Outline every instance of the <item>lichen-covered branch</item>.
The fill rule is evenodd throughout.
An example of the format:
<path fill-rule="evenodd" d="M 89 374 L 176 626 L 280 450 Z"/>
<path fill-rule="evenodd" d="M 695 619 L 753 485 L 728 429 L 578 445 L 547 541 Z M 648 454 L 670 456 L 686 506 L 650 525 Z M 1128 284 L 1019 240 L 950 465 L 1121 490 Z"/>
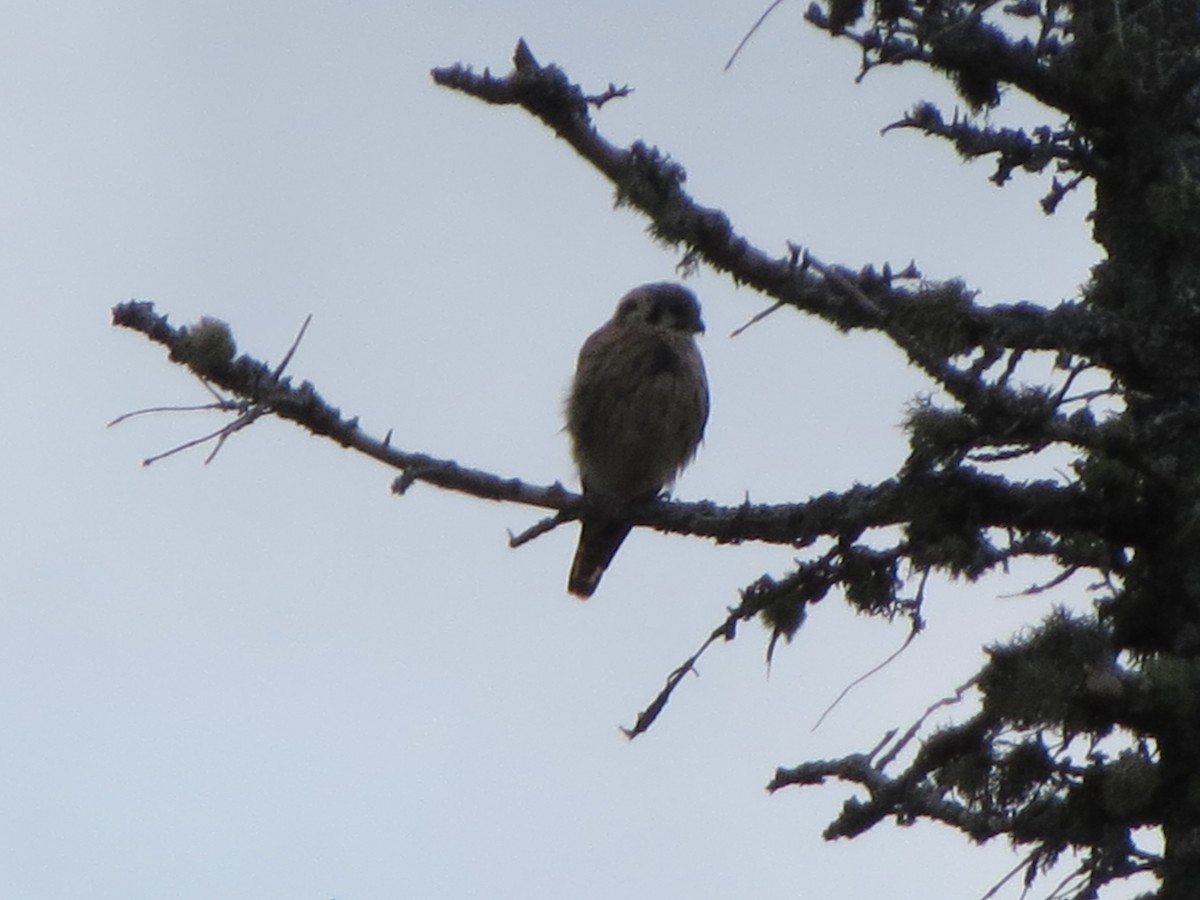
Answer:
<path fill-rule="evenodd" d="M 855 539 L 866 530 L 908 524 L 943 535 L 947 549 L 959 538 L 978 549 L 978 532 L 989 527 L 1015 527 L 1024 531 L 1089 532 L 1096 515 L 1072 489 L 1049 482 L 1010 484 L 1000 477 L 959 470 L 916 472 L 905 478 L 821 495 L 802 503 L 721 505 L 710 502 L 656 502 L 631 511 L 632 522 L 667 532 L 711 538 L 720 543 L 761 542 L 804 547 L 821 538 Z M 364 433 L 355 417 L 348 417 L 324 400 L 309 381 L 293 386 L 291 379 L 247 355 L 206 361 L 202 375 L 207 381 L 253 404 L 256 408 L 298 424 L 315 435 L 323 436 L 406 473 L 397 483 L 398 490 L 415 480 L 490 500 L 506 501 L 569 513 L 578 512 L 583 498 L 557 484 L 539 486 L 393 446 L 390 435 L 382 440 Z M 196 368 L 190 329 L 173 326 L 148 303 L 131 301 L 113 309 L 113 324 L 139 331 L 169 349 L 172 360 Z M 936 518 L 912 517 L 919 497 L 942 496 Z M 1092 566 L 1098 560 L 1073 558 L 1072 563 Z M 953 565 L 949 554 L 934 564 Z M 999 564 L 1002 554 L 989 562 Z"/>
<path fill-rule="evenodd" d="M 960 117 L 957 113 L 948 123 L 936 106 L 928 102 L 919 104 L 884 131 L 901 128 L 913 129 L 951 142 L 963 158 L 972 159 L 983 156 L 996 157 L 996 169 L 990 180 L 998 186 L 1003 186 L 1018 168 L 1031 173 L 1041 173 L 1051 162 L 1056 164 L 1054 171 L 1076 173 L 1064 183 L 1054 177 L 1050 190 L 1042 202 L 1043 212 L 1053 213 L 1066 194 L 1080 185 L 1088 174 L 1088 164 L 1092 158 L 1091 149 L 1073 128 L 1053 130 L 1047 126 L 1035 127 L 1031 134 L 1020 128 L 996 128 L 975 123 L 968 117 Z"/>
<path fill-rule="evenodd" d="M 514 71 L 503 77 L 457 65 L 433 70 L 434 82 L 492 104 L 519 106 L 541 120 L 613 184 L 618 201 L 645 212 L 658 239 L 685 247 L 689 255 L 787 305 L 818 316 L 841 330 L 866 329 L 889 335 L 913 362 L 964 403 L 979 399 L 982 388 L 951 361 L 980 347 L 1054 351 L 1085 359 L 1136 386 L 1152 367 L 1147 361 L 1162 349 L 1142 345 L 1102 311 L 1067 302 L 1052 309 L 1026 303 L 979 306 L 966 286 L 956 281 L 911 283 L 912 270 L 866 267 L 856 270 L 839 265 L 807 264 L 811 257 L 796 252 L 774 257 L 749 243 L 721 210 L 699 204 L 684 188 L 686 173 L 678 161 L 639 141 L 628 147 L 618 147 L 599 135 L 590 117 L 588 94 L 555 65 L 540 65 L 522 40 L 514 55 Z M 1058 132 L 1039 144 L 1037 138 L 1027 147 L 1031 160 L 1041 153 L 1056 157 L 1075 147 L 1073 135 Z M 1010 135 L 1002 146 L 1012 155 L 1022 153 Z"/>
<path fill-rule="evenodd" d="M 856 42 L 862 53 L 862 75 L 879 66 L 919 62 L 946 74 L 972 109 L 998 104 L 1001 86 L 1010 85 L 1079 122 L 1104 123 L 1110 121 L 1114 109 L 1100 100 L 1089 86 L 1062 75 L 1055 63 L 1068 51 L 1080 32 L 1070 30 L 1071 21 L 1055 15 L 1057 3 L 1021 2 L 1000 4 L 995 0 L 959 0 L 927 3 L 908 0 L 876 4 L 875 14 L 867 18 L 862 0 L 830 0 L 825 4 L 811 3 L 805 17 L 818 28 Z M 1035 18 L 1041 20 L 1041 32 L 1037 40 L 1013 38 L 991 16 L 998 11 L 1013 22 Z"/>
<path fill-rule="evenodd" d="M 1048 619 L 1040 633 L 989 649 L 990 661 L 971 683 L 977 688 L 982 710 L 961 724 L 946 726 L 925 738 L 901 772 L 888 771 L 915 729 L 896 739 L 894 731 L 873 752 L 779 768 L 768 786 L 772 792 L 790 786 L 816 785 L 834 779 L 861 787 L 866 795 L 848 800 L 824 834 L 828 838 L 855 837 L 890 817 L 904 825 L 924 817 L 952 827 L 978 843 L 1005 834 L 1017 845 L 1032 845 L 1030 874 L 1069 846 L 1088 847 L 1088 864 L 1083 867 L 1095 888 L 1138 871 L 1155 871 L 1162 859 L 1137 847 L 1134 833 L 1152 824 L 1155 796 L 1160 787 L 1156 755 L 1147 743 L 1130 737 L 1123 749 L 1101 749 L 1099 739 L 1112 736 L 1114 708 L 1132 737 L 1146 724 L 1142 705 L 1157 692 L 1154 678 L 1127 669 L 1118 659 L 1109 631 L 1093 621 L 1058 612 Z"/>
<path fill-rule="evenodd" d="M 300 425 L 315 435 L 325 437 L 430 484 L 486 499 L 509 501 L 548 509 L 569 510 L 579 507 L 580 497 L 559 485 L 539 486 L 465 467 L 453 461 L 402 450 L 390 444 L 390 434 L 382 440 L 362 432 L 356 417 L 344 417 L 340 410 L 327 403 L 308 380 L 295 387 L 290 378 L 249 356 L 199 360 L 192 339 L 195 330 L 171 325 L 166 317 L 155 312 L 152 302 L 129 301 L 113 308 L 113 324 L 137 331 L 168 348 L 171 360 L 190 367 L 208 382 L 250 402 L 261 414 L 268 413 Z"/>

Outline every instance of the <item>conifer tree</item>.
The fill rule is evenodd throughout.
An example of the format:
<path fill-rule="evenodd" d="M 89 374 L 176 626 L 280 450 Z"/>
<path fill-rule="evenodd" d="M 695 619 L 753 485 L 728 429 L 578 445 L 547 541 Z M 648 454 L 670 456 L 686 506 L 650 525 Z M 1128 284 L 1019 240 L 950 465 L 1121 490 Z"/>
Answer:
<path fill-rule="evenodd" d="M 1200 898 L 1200 314 L 1200 5 L 1194 0 L 827 0 L 808 9 L 809 23 L 857 47 L 865 74 L 883 78 L 893 66 L 925 66 L 955 86 L 963 113 L 921 102 L 894 124 L 950 142 L 963 157 L 993 160 L 992 180 L 1002 185 L 1018 174 L 1046 179 L 1045 213 L 1085 182 L 1093 194 L 1092 233 L 1104 254 L 1077 298 L 1050 308 L 1026 302 L 978 303 L 968 281 L 930 281 L 913 269 L 823 261 L 799 248 L 781 258 L 750 245 L 721 210 L 699 204 L 684 188 L 683 149 L 613 145 L 596 129 L 591 112 L 626 92 L 615 87 L 591 96 L 556 66 L 541 64 L 522 41 L 509 74 L 500 77 L 459 65 L 433 71 L 436 83 L 493 104 L 517 105 L 541 121 L 611 182 L 619 202 L 646 215 L 654 238 L 679 248 L 687 264 L 709 266 L 789 309 L 839 329 L 881 332 L 930 378 L 937 392 L 908 413 L 908 458 L 889 480 L 794 502 L 723 508 L 707 503 L 657 502 L 635 512 L 634 524 L 724 541 L 764 540 L 801 548 L 794 568 L 752 582 L 711 640 L 732 637 L 738 622 L 758 618 L 777 637 L 790 637 L 804 624 L 807 607 L 833 593 L 865 613 L 920 621 L 921 585 L 930 572 L 974 580 L 1019 558 L 1038 558 L 1055 567 L 1055 584 L 1087 572 L 1093 589 L 1079 609 L 1057 611 L 1021 636 L 990 647 L 984 665 L 966 687 L 980 704 L 966 722 L 894 735 L 870 751 L 778 769 L 772 789 L 841 780 L 856 790 L 825 834 L 851 838 L 884 821 L 938 821 L 978 841 L 1005 837 L 1021 850 L 1027 884 L 1069 852 L 1080 862 L 1054 896 L 1088 898 L 1140 871 L 1157 877 L 1159 898 Z M 535 504 L 574 518 L 582 500 L 559 487 L 536 488 L 370 440 L 306 384 L 294 389 L 280 373 L 230 352 L 197 356 L 195 335 L 169 326 L 144 304 L 124 304 L 114 318 L 170 346 L 175 358 L 245 399 L 232 407 L 244 425 L 268 410 L 404 469 L 397 490 L 418 479 L 486 497 Z M 1013 93 L 1028 95 L 1050 111 L 1051 120 L 1019 128 L 994 127 L 986 115 Z M 1053 479 L 1027 480 L 1015 467 L 1049 452 L 1068 460 Z M 658 714 L 694 658 L 678 670 L 631 731 L 641 732 Z"/>

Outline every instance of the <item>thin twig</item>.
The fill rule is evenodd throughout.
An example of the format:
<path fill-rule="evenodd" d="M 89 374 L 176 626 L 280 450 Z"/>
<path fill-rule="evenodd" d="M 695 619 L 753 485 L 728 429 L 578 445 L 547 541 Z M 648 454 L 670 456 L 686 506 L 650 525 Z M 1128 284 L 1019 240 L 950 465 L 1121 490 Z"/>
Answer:
<path fill-rule="evenodd" d="M 695 666 L 700 657 L 712 643 L 719 639 L 727 641 L 732 640 L 735 635 L 736 623 L 740 617 L 738 610 L 731 610 L 725 622 L 711 633 L 696 652 L 670 674 L 664 687 L 650 704 L 638 714 L 633 728 L 621 728 L 625 736 L 631 740 L 647 730 L 654 722 L 665 707 L 676 687 L 688 673 L 695 673 Z"/>
<path fill-rule="evenodd" d="M 960 702 L 966 691 L 977 683 L 979 675 L 976 675 L 956 688 L 954 694 L 940 699 L 929 706 L 922 715 L 908 730 L 886 755 L 877 762 L 874 767 L 877 771 L 881 771 L 894 760 L 908 743 L 914 738 L 930 715 L 940 708 Z"/>
<path fill-rule="evenodd" d="M 584 96 L 584 100 L 598 109 L 608 102 L 614 99 L 627 97 L 634 89 L 626 85 L 619 88 L 610 82 L 607 90 L 601 94 Z"/>
<path fill-rule="evenodd" d="M 1009 599 L 1019 597 L 1034 596 L 1045 592 L 1061 585 L 1080 570 L 1079 565 L 1072 565 L 1047 582 L 1034 584 L 1022 591 L 1014 594 L 1006 594 L 1000 595 L 1000 599 Z"/>
<path fill-rule="evenodd" d="M 906 650 L 924 626 L 920 611 L 923 603 L 925 588 L 931 571 L 927 567 L 923 572 L 916 597 L 912 602 L 913 617 L 912 626 L 907 637 L 901 646 L 884 660 L 846 686 L 828 707 L 824 710 L 810 731 L 815 732 L 821 725 L 825 719 L 842 700 L 857 686 L 887 666 Z"/>
<path fill-rule="evenodd" d="M 509 529 L 509 547 L 515 549 L 543 534 L 555 529 L 560 525 L 574 520 L 578 517 L 577 513 L 563 510 L 552 516 L 546 517 L 518 534 L 515 534 Z"/>
<path fill-rule="evenodd" d="M 1120 392 L 1113 387 L 1097 389 L 1065 397 L 1060 401 L 1063 405 L 1082 402 L 1089 403 L 1106 396 L 1118 396 Z"/>
<path fill-rule="evenodd" d="M 280 377 L 292 358 L 304 336 L 307 329 L 313 317 L 311 312 L 305 319 L 293 343 L 277 367 L 273 372 L 273 377 L 277 379 Z"/>
<path fill-rule="evenodd" d="M 1006 386 L 1014 373 L 1022 358 L 1025 352 L 1023 348 L 1016 348 L 1010 352 L 1009 359 L 1004 369 L 996 383 L 1000 386 Z"/>
<path fill-rule="evenodd" d="M 966 454 L 965 459 L 974 462 L 1003 462 L 1023 457 L 1040 451 L 1043 447 L 1039 445 L 1022 445 L 1013 449 L 1005 450 L 971 452 Z"/>
<path fill-rule="evenodd" d="M 197 376 L 206 390 L 213 396 L 217 404 L 224 404 L 232 402 L 241 405 L 245 405 L 245 401 L 230 401 L 219 393 L 208 380 L 201 376 Z"/>
<path fill-rule="evenodd" d="M 1080 879 L 1089 873 L 1089 865 L 1082 864 L 1071 872 L 1061 880 L 1047 896 L 1047 900 L 1065 900 L 1066 894 L 1060 893 L 1073 881 Z"/>
<path fill-rule="evenodd" d="M 730 338 L 735 338 L 752 326 L 756 324 L 785 306 L 782 301 L 777 301 L 774 305 L 756 314 L 745 323 L 731 332 Z"/>
<path fill-rule="evenodd" d="M 884 733 L 875 746 L 865 755 L 868 760 L 875 758 L 873 757 L 882 750 L 884 746 L 893 739 L 898 729 L 893 728 Z"/>
<path fill-rule="evenodd" d="M 778 6 L 782 4 L 783 0 L 774 0 L 740 41 L 736 48 L 724 67 L 724 71 L 728 71 L 731 67 L 735 60 L 749 40 L 756 32 L 768 17 Z"/>
<path fill-rule="evenodd" d="M 210 462 L 227 436 L 235 431 L 245 427 L 260 416 L 265 410 L 256 407 L 250 410 L 235 421 L 207 435 L 186 442 L 160 454 L 144 459 L 142 465 L 147 466 L 180 452 L 205 443 L 212 440 L 218 440 L 217 448 L 206 458 L 205 463 Z"/>
<path fill-rule="evenodd" d="M 1035 850 L 1028 854 L 1011 870 L 1006 874 L 987 891 L 979 900 L 992 900 L 1003 886 L 1007 883 L 1016 875 L 1028 866 L 1038 851 Z"/>
<path fill-rule="evenodd" d="M 1056 408 L 1062 404 L 1069 390 L 1080 374 L 1089 369 L 1093 368 L 1092 364 L 1085 361 L 1071 367 L 1060 389 L 1054 397 L 1052 401 L 1052 406 Z"/>
<path fill-rule="evenodd" d="M 902 654 L 910 645 L 917 635 L 918 631 L 914 628 L 909 633 L 902 645 L 881 662 L 860 676 L 851 681 L 826 708 L 812 727 L 811 732 L 816 732 L 827 717 L 853 689 L 884 668 Z"/>
<path fill-rule="evenodd" d="M 233 434 L 247 427 L 268 411 L 264 406 L 254 406 L 232 423 L 228 425 L 218 434 L 216 444 L 213 450 L 203 462 L 207 465 L 214 459 L 224 445 L 225 441 Z"/>
<path fill-rule="evenodd" d="M 862 311 L 878 322 L 882 322 L 886 318 L 883 310 L 879 305 L 869 298 L 859 285 L 849 279 L 840 271 L 833 267 L 828 265 L 805 251 L 804 258 L 806 265 L 814 269 L 828 280 L 836 284 L 844 290 L 848 296 L 854 300 Z"/>
<path fill-rule="evenodd" d="M 134 417 L 149 414 L 167 412 L 188 412 L 208 410 L 216 410 L 227 411 L 241 408 L 243 404 L 239 401 L 223 399 L 216 403 L 182 406 L 164 406 L 145 408 L 125 413 L 107 423 L 107 427 L 112 427 Z"/>

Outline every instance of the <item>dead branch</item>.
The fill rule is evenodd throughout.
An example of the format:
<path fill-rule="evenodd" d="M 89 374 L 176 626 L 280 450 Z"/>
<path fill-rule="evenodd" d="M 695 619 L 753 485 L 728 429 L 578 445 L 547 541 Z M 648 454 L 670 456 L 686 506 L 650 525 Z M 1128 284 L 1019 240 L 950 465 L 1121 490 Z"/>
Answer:
<path fill-rule="evenodd" d="M 1013 485 L 995 476 L 948 471 L 853 487 L 841 493 L 831 492 L 800 503 L 721 506 L 711 502 L 655 501 L 630 510 L 631 523 L 665 532 L 708 537 L 720 543 L 759 542 L 805 547 L 821 536 L 855 536 L 867 529 L 905 522 L 913 493 L 953 491 L 989 514 L 985 524 L 1006 525 L 1018 511 L 1025 526 L 1070 530 L 1088 525 L 1090 514 L 1070 487 L 1046 481 Z M 326 402 L 308 380 L 296 386 L 262 362 L 244 355 L 207 370 L 204 378 L 261 410 L 254 417 L 270 413 L 403 472 L 392 488 L 399 494 L 416 481 L 490 500 L 513 502 L 576 516 L 583 507 L 583 498 L 559 484 L 537 485 L 394 446 L 390 436 L 382 440 L 363 432 L 356 417 L 345 417 L 339 409 Z M 113 324 L 140 332 L 169 349 L 172 360 L 183 363 L 187 350 L 187 329 L 174 327 L 147 302 L 130 301 L 113 308 Z"/>

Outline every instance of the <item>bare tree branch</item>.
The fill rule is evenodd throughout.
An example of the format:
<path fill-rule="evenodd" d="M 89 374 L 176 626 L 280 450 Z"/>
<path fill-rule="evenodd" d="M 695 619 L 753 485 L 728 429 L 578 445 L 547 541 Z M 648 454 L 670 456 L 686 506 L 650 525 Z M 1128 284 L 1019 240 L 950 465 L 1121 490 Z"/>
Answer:
<path fill-rule="evenodd" d="M 520 106 L 543 122 L 614 185 L 618 202 L 639 209 L 649 217 L 653 234 L 665 242 L 686 247 L 689 258 L 697 258 L 782 303 L 818 316 L 841 330 L 868 329 L 891 335 L 912 361 L 957 394 L 973 390 L 946 361 L 981 346 L 1062 351 L 1087 359 L 1133 385 L 1155 373 L 1154 362 L 1164 350 L 1160 345 L 1144 345 L 1104 311 L 1067 302 L 1051 309 L 1028 303 L 977 305 L 970 290 L 957 281 L 924 281 L 916 289 L 896 283 L 902 275 L 868 266 L 858 271 L 830 265 L 823 274 L 798 264 L 793 253 L 772 257 L 739 234 L 722 211 L 697 203 L 683 188 L 687 175 L 678 161 L 639 141 L 626 148 L 617 147 L 598 134 L 589 114 L 588 95 L 556 66 L 539 64 L 523 40 L 514 55 L 515 71 L 503 77 L 457 65 L 432 70 L 434 82 L 491 104 Z M 1181 334 L 1180 345 L 1169 350 L 1184 355 L 1192 352 Z"/>
<path fill-rule="evenodd" d="M 996 105 L 999 84 L 1010 84 L 1042 103 L 1078 121 L 1106 125 L 1114 110 L 1085 85 L 1060 75 L 1056 67 L 1047 64 L 1064 52 L 1065 34 L 1062 22 L 1053 21 L 1053 3 L 1039 42 L 1014 41 L 983 15 L 998 0 L 974 0 L 970 2 L 932 3 L 899 2 L 887 4 L 866 28 L 854 29 L 863 12 L 863 4 L 858 4 L 854 15 L 828 14 L 818 2 L 809 4 L 806 20 L 835 36 L 850 39 L 861 48 L 863 60 L 860 78 L 874 67 L 917 62 L 947 74 L 972 107 Z M 1005 6 L 1006 13 L 1020 17 L 1019 4 Z M 844 10 L 854 4 L 830 3 L 833 10 Z"/>
<path fill-rule="evenodd" d="M 721 506 L 711 502 L 655 501 L 630 511 L 632 523 L 666 532 L 702 536 L 724 543 L 754 541 L 803 547 L 822 536 L 854 536 L 868 529 L 904 523 L 910 519 L 913 496 L 942 492 L 960 497 L 962 503 L 981 513 L 971 526 L 1011 525 L 1031 529 L 1086 530 L 1095 516 L 1072 488 L 1045 481 L 1014 485 L 999 477 L 961 471 L 917 473 L 901 481 L 891 480 L 872 486 L 856 486 L 840 493 L 828 493 L 800 503 Z M 244 355 L 223 366 L 209 369 L 204 377 L 233 394 L 252 402 L 256 417 L 268 412 L 404 472 L 392 489 L 401 494 L 413 480 L 491 500 L 513 502 L 575 515 L 582 509 L 582 497 L 559 484 L 535 485 L 391 445 L 391 435 L 381 441 L 361 430 L 357 417 L 347 417 L 325 401 L 309 381 L 296 386 L 263 363 Z M 113 309 L 114 324 L 136 330 L 167 347 L 176 362 L 187 363 L 187 328 L 175 328 L 148 303 L 131 301 Z"/>

